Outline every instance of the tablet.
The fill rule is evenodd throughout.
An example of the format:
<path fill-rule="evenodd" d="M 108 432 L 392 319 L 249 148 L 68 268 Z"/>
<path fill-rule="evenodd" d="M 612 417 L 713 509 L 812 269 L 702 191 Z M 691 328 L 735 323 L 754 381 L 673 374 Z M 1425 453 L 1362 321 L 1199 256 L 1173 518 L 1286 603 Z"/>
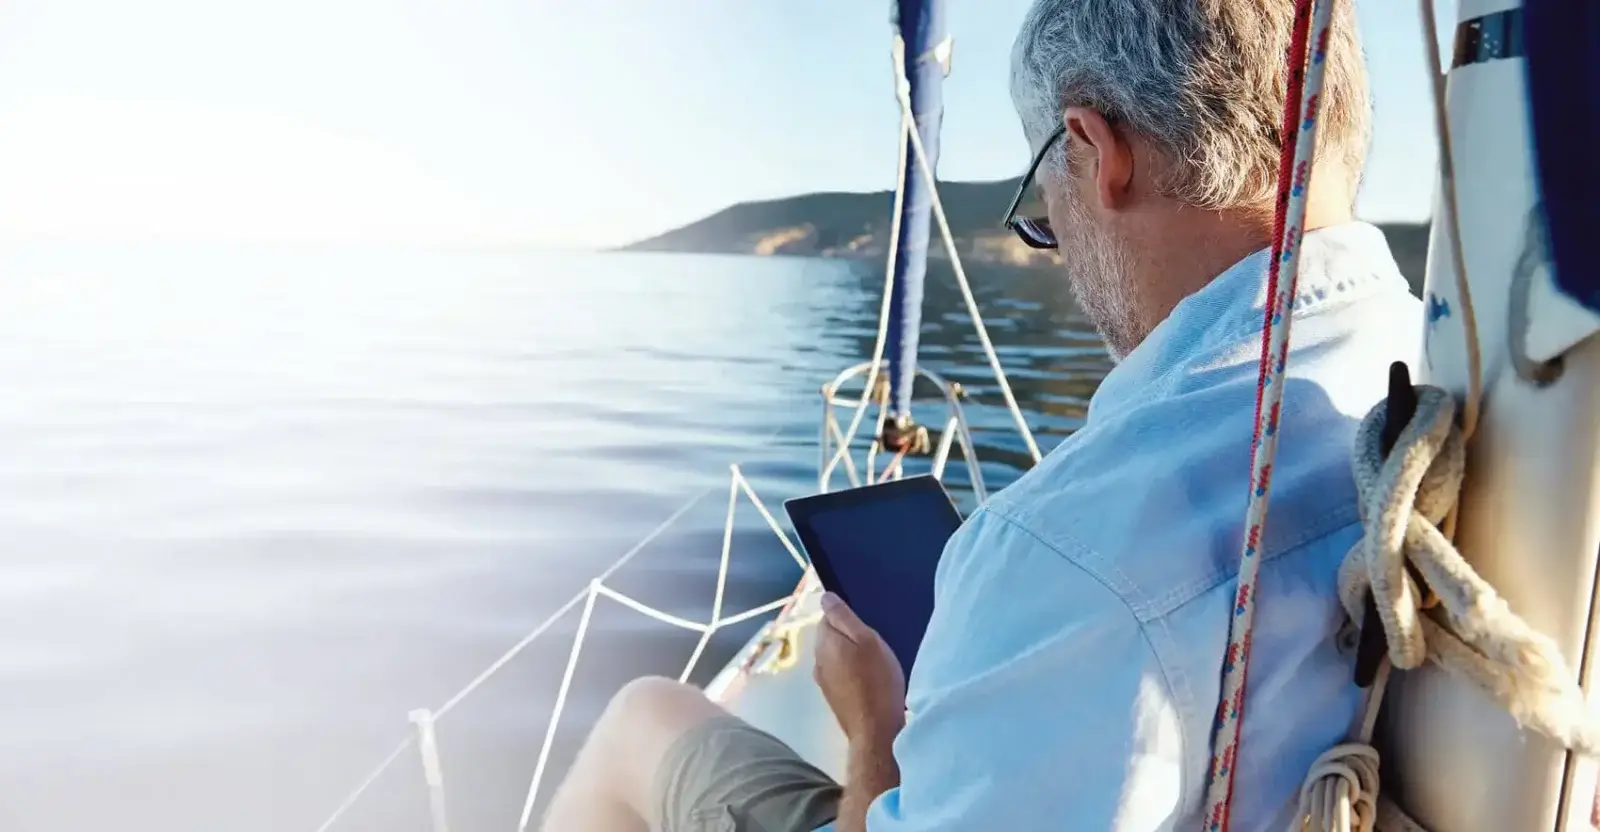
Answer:
<path fill-rule="evenodd" d="M 837 594 L 870 626 L 884 638 L 908 676 L 932 613 L 935 570 L 945 545 L 963 520 L 946 492 L 934 477 L 926 475 L 790 500 L 784 506 L 824 588 Z"/>

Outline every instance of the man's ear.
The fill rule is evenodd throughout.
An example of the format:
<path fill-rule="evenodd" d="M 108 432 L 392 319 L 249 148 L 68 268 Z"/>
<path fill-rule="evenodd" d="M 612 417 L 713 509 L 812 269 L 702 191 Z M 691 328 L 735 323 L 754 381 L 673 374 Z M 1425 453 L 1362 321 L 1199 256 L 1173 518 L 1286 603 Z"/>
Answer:
<path fill-rule="evenodd" d="M 1068 107 L 1062 116 L 1067 132 L 1067 144 L 1075 166 L 1083 180 L 1092 187 L 1092 191 L 1102 208 L 1109 211 L 1121 210 L 1129 201 L 1134 171 L 1133 148 L 1126 138 L 1117 132 L 1100 112 L 1085 107 Z"/>

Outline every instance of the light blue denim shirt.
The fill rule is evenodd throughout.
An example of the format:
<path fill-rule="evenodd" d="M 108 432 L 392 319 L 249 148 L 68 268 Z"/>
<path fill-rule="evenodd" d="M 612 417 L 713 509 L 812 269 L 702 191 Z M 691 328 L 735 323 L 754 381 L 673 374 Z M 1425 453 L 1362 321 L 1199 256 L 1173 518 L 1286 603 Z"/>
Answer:
<path fill-rule="evenodd" d="M 938 571 L 935 611 L 909 685 L 910 722 L 893 746 L 903 783 L 874 802 L 867 821 L 870 832 L 1198 829 L 1246 502 L 1268 252 L 1249 256 L 1186 300 L 1107 376 L 1092 400 L 1086 424 L 1035 468 L 973 515 L 948 545 Z M 1315 757 L 1345 736 L 1359 703 L 1351 656 L 1335 642 L 1343 617 L 1335 592 L 1337 565 L 1360 534 L 1349 459 L 1355 425 L 1384 394 L 1389 362 L 1416 358 L 1422 316 L 1377 227 L 1353 223 L 1313 232 L 1305 240 L 1268 523 L 1232 827 L 1240 832 L 1287 829 L 1302 778 Z"/>

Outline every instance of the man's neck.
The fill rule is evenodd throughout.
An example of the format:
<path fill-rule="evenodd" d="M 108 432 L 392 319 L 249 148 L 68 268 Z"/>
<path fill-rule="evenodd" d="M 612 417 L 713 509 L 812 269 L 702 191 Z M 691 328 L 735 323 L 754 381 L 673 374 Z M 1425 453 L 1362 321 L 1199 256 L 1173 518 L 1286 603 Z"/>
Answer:
<path fill-rule="evenodd" d="M 1272 244 L 1273 216 L 1270 212 L 1236 210 L 1208 211 L 1181 207 L 1158 219 L 1153 217 L 1140 236 L 1150 240 L 1160 240 L 1160 245 L 1144 246 L 1130 253 L 1131 280 L 1137 288 L 1140 340 L 1167 318 L 1179 303 L 1249 255 Z M 1323 199 L 1313 198 L 1307 212 L 1307 231 L 1351 221 L 1348 198 L 1341 194 L 1325 194 Z"/>

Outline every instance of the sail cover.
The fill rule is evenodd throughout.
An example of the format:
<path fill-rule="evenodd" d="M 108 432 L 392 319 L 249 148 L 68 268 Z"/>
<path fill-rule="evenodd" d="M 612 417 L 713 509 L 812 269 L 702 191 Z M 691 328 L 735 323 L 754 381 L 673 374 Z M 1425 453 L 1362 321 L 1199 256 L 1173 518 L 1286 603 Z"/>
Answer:
<path fill-rule="evenodd" d="M 903 171 L 901 211 L 890 303 L 890 318 L 885 347 L 888 366 L 890 413 L 897 417 L 909 417 L 921 322 L 932 197 L 910 144 L 910 138 L 905 136 L 907 162 Z M 903 43 L 903 71 L 909 83 L 910 103 L 915 122 L 930 168 L 936 170 L 943 110 L 941 85 L 947 70 L 948 49 L 943 0 L 897 0 L 892 20 Z"/>
<path fill-rule="evenodd" d="M 1591 0 L 1526 0 L 1523 10 L 1529 104 L 1533 125 L 1539 187 L 1546 218 L 1549 249 L 1554 261 L 1557 286 L 1591 310 L 1600 311 L 1600 260 L 1592 249 L 1594 232 L 1600 225 L 1600 166 L 1594 162 L 1600 143 L 1600 5 Z"/>

